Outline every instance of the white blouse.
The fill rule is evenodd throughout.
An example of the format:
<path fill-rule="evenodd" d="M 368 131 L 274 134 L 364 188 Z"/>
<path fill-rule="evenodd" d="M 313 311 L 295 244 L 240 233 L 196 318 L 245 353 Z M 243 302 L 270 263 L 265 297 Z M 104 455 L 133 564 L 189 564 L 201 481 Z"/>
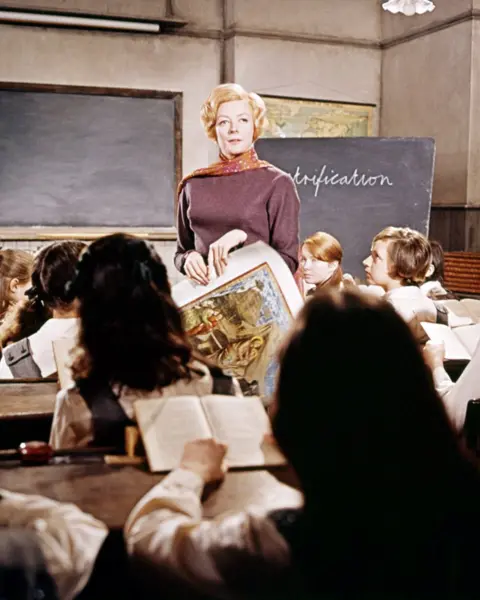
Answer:
<path fill-rule="evenodd" d="M 243 586 L 240 590 L 240 582 L 248 583 L 252 595 L 266 584 L 267 577 L 290 565 L 290 552 L 287 542 L 278 531 L 273 521 L 267 517 L 267 507 L 251 507 L 241 512 L 222 515 L 211 520 L 202 519 L 201 495 L 204 485 L 200 477 L 189 470 L 176 469 L 146 494 L 136 505 L 127 519 L 124 532 L 129 553 L 144 560 L 160 572 L 165 569 L 179 581 L 193 585 L 197 590 L 223 598 L 250 597 Z M 270 490 L 279 502 L 285 501 L 284 507 L 298 506 L 299 493 L 276 481 L 278 488 Z M 255 565 L 255 577 L 252 577 L 252 564 Z"/>
<path fill-rule="evenodd" d="M 69 600 L 73 598 L 84 588 L 91 574 L 99 550 L 108 533 L 107 527 L 102 522 L 83 512 L 73 504 L 60 503 L 41 496 L 15 493 L 0 489 L 0 526 L 6 527 L 32 530 L 36 533 L 49 573 L 55 581 L 60 599 Z"/>
<path fill-rule="evenodd" d="M 45 322 L 43 326 L 34 334 L 28 337 L 33 359 L 39 368 L 42 376 L 47 377 L 57 372 L 57 368 L 54 357 L 53 348 L 53 341 L 64 338 L 71 339 L 75 339 L 79 329 L 79 318 L 51 318 Z M 0 379 L 13 379 L 13 376 L 3 356 L 0 362 Z"/>

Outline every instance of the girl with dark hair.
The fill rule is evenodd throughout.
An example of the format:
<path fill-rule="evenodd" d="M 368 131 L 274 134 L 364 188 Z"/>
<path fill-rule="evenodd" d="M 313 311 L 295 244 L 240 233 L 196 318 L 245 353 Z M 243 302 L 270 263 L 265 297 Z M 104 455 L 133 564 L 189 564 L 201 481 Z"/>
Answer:
<path fill-rule="evenodd" d="M 430 298 L 434 300 L 456 299 L 456 295 L 444 288 L 444 253 L 442 245 L 437 241 L 431 240 L 429 241 L 431 249 L 432 257 L 430 266 L 426 274 L 425 281 L 420 287 L 423 292 Z"/>
<path fill-rule="evenodd" d="M 77 241 L 59 241 L 44 247 L 35 258 L 32 276 L 32 287 L 26 291 L 27 299 L 16 305 L 15 309 L 8 314 L 2 328 L 0 343 L 4 346 L 10 343 L 3 351 L 3 355 L 0 365 L 0 378 L 48 377 L 57 371 L 53 353 L 52 342 L 61 338 L 73 338 L 77 335 L 78 324 L 76 304 L 66 298 L 65 285 L 73 276 L 79 256 L 87 244 Z"/>
<path fill-rule="evenodd" d="M 10 249 L 0 250 L 0 322 L 4 319 L 5 314 L 10 307 L 23 299 L 25 291 L 31 286 L 31 276 L 33 265 L 33 255 L 26 251 Z"/>
<path fill-rule="evenodd" d="M 212 597 L 241 598 L 410 599 L 469 599 L 478 598 L 479 478 L 475 468 L 461 453 L 418 346 L 407 325 L 388 303 L 356 293 L 332 291 L 314 295 L 303 309 L 281 355 L 273 419 L 273 434 L 297 476 L 304 494 L 304 507 L 277 511 L 265 516 L 247 505 L 246 511 L 211 521 L 202 520 L 201 496 L 204 485 L 222 477 L 226 447 L 213 440 L 197 440 L 186 445 L 181 465 L 144 497 L 128 517 L 125 530 L 129 551 L 150 563 L 153 569 L 165 569 Z M 319 364 L 328 377 L 318 379 Z"/>
<path fill-rule="evenodd" d="M 181 315 L 172 299 L 166 269 L 161 259 L 151 246 L 133 236 L 117 233 L 94 241 L 80 259 L 76 275 L 69 286 L 70 297 L 78 299 L 80 322 L 79 345 L 76 349 L 71 366 L 75 387 L 58 393 L 50 441 L 55 448 L 92 445 L 123 447 L 125 426 L 133 423 L 133 402 L 139 398 L 151 396 L 202 395 L 213 393 L 241 395 L 237 382 L 222 373 L 220 369 L 208 366 L 194 355 L 182 326 Z"/>

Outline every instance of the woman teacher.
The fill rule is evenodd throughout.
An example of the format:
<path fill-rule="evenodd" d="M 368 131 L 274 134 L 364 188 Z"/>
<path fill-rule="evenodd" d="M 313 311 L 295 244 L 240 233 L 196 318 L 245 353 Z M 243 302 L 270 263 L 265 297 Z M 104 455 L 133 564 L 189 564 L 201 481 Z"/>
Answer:
<path fill-rule="evenodd" d="M 217 143 L 220 160 L 206 168 L 196 170 L 184 178 L 179 187 L 177 228 L 178 236 L 175 264 L 177 269 L 199 284 L 206 285 L 209 281 L 209 267 L 221 275 L 227 266 L 229 251 L 240 245 L 253 243 L 260 240 L 268 244 L 280 254 L 293 274 L 298 267 L 299 231 L 299 200 L 293 180 L 288 174 L 265 161 L 259 160 L 253 145 L 260 135 L 266 122 L 264 102 L 256 93 L 247 93 L 239 84 L 225 84 L 215 87 L 202 107 L 201 117 L 207 136 Z"/>

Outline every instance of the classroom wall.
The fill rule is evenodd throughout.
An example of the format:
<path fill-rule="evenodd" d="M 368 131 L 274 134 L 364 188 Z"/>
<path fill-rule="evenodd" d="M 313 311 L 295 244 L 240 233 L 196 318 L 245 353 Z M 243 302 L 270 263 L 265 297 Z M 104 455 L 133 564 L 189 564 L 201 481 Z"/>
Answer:
<path fill-rule="evenodd" d="M 213 86 L 221 82 L 234 79 L 249 89 L 273 95 L 380 104 L 381 52 L 380 48 L 381 24 L 377 0 L 277 0 L 273 3 L 269 0 L 174 0 L 173 5 L 176 17 L 189 21 L 187 26 L 168 35 L 151 35 L 0 25 L 0 81 L 70 84 L 183 91 L 183 168 L 184 174 L 215 159 L 215 147 L 205 137 L 199 119 L 199 107 Z M 165 15 L 166 2 L 146 0 L 49 0 L 16 0 L 5 3 L 9 7 L 69 11 L 138 18 L 160 18 Z M 157 246 L 167 264 L 173 283 L 180 278 L 172 263 L 174 242 L 158 242 Z M 38 247 L 41 242 L 24 240 L 9 242 L 9 246 Z M 378 118 L 374 126 L 378 131 Z"/>
<path fill-rule="evenodd" d="M 386 49 L 383 56 L 381 136 L 423 136 L 436 138 L 436 165 L 433 196 L 435 205 L 462 205 L 466 204 L 469 145 L 471 59 L 472 53 L 471 38 L 472 22 L 467 21 Z"/>
<path fill-rule="evenodd" d="M 480 181 L 478 173 L 480 169 L 479 94 L 480 38 L 478 32 L 480 12 L 480 0 L 436 0 L 436 9 L 431 13 L 413 17 L 408 17 L 382 12 L 382 42 L 383 52 L 380 133 L 385 136 L 404 135 L 431 136 L 436 139 L 436 160 L 430 232 L 432 237 L 438 239 L 447 250 L 480 251 Z"/>
<path fill-rule="evenodd" d="M 480 165 L 479 30 L 480 0 L 437 0 L 434 12 L 413 18 L 383 12 L 380 0 L 173 0 L 175 15 L 189 24 L 169 34 L 153 35 L 68 30 L 0 25 L 0 80 L 7 81 L 149 88 L 183 92 L 183 169 L 185 173 L 216 159 L 216 147 L 204 137 L 198 114 L 200 105 L 213 86 L 221 82 L 235 80 L 251 90 L 273 95 L 377 104 L 374 132 L 383 135 L 434 136 L 438 145 L 431 226 L 432 233 L 450 250 L 480 250 Z M 2 4 L 10 7 L 83 12 L 101 15 L 156 19 L 165 15 L 167 0 L 12 0 Z M 174 242 L 158 242 L 175 282 L 179 277 L 171 264 Z M 23 245 L 29 241 L 17 241 L 8 244 Z"/>

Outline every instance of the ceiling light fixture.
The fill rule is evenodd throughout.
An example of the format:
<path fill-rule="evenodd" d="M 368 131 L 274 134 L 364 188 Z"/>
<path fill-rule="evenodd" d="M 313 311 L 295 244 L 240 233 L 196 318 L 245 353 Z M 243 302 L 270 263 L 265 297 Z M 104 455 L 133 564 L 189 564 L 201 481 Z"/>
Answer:
<path fill-rule="evenodd" d="M 101 29 L 106 30 L 160 34 L 186 25 L 186 21 L 176 18 L 171 8 L 167 12 L 166 16 L 157 20 L 141 19 L 134 19 L 123 17 L 102 17 L 98 15 L 75 13 L 68 14 L 50 11 L 27 10 L 19 11 L 11 9 L 0 9 L 0 23 L 6 23 L 14 25 L 53 27 L 61 27 L 87 29 Z"/>
<path fill-rule="evenodd" d="M 416 14 L 422 14 L 433 11 L 435 8 L 435 4 L 429 0 L 390 0 L 382 4 L 383 9 L 394 14 L 401 13 L 407 16 L 412 16 Z"/>

